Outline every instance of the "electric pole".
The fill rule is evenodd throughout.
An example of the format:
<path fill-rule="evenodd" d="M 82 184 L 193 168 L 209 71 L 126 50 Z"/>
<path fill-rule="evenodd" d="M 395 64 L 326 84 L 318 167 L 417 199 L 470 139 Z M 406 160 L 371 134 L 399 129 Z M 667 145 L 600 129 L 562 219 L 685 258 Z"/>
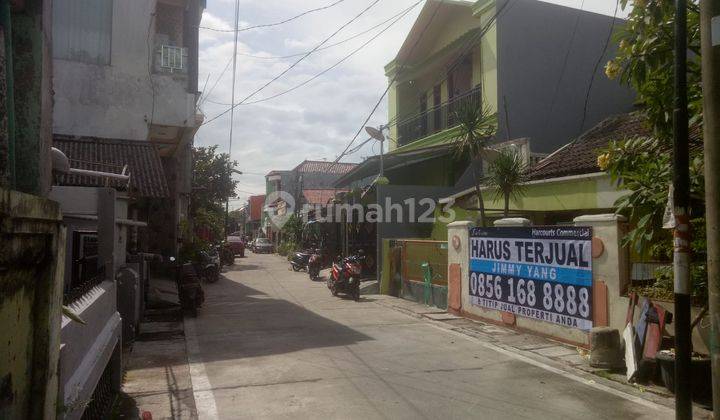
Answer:
<path fill-rule="evenodd" d="M 700 4 L 701 45 L 702 63 L 702 79 L 704 127 L 705 177 L 708 275 L 709 313 L 711 321 L 710 355 L 712 363 L 714 419 L 720 419 L 720 342 L 718 342 L 720 335 L 720 193 L 720 122 L 720 0 L 702 0 Z"/>
<path fill-rule="evenodd" d="M 231 100 L 230 117 L 229 143 L 228 152 L 229 165 L 230 165 L 229 171 L 231 180 L 232 182 L 233 170 L 232 150 L 233 136 L 234 115 L 235 101 L 236 66 L 239 25 L 239 0 L 236 0 L 235 5 L 234 36 L 234 43 L 232 63 L 233 63 Z M 229 204 L 230 194 L 226 199 L 224 224 L 225 238 L 228 234 L 229 222 Z"/>
<path fill-rule="evenodd" d="M 690 243 L 691 239 L 690 222 L 688 120 L 687 81 L 687 0 L 676 0 L 675 39 L 675 59 L 674 72 L 675 92 L 673 116 L 673 139 L 674 149 L 673 158 L 674 214 L 675 218 L 673 262 L 674 272 L 675 349 L 675 384 L 676 418 L 684 420 L 692 418 L 691 368 L 690 293 Z"/>

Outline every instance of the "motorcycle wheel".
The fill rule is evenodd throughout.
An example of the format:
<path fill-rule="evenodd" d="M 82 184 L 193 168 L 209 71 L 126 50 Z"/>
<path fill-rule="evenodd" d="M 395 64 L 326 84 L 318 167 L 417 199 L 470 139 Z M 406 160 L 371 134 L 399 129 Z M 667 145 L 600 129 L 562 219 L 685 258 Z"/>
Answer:
<path fill-rule="evenodd" d="M 214 283 L 218 281 L 219 279 L 219 270 L 216 268 L 211 268 L 207 270 L 205 277 L 207 282 L 210 283 Z"/>
<path fill-rule="evenodd" d="M 292 268 L 293 271 L 295 272 L 299 272 L 301 270 L 300 266 L 299 266 L 295 264 L 291 264 Z"/>

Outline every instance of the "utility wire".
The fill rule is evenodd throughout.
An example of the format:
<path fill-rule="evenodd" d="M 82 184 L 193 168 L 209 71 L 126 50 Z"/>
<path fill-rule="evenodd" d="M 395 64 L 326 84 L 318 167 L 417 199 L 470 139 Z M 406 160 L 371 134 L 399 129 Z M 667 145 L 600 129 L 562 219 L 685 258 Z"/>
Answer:
<path fill-rule="evenodd" d="M 316 50 L 316 52 L 326 50 L 345 43 L 358 38 L 387 23 L 401 15 L 405 15 L 408 11 L 413 9 L 418 4 L 413 4 L 408 8 L 404 9 L 381 22 L 363 31 L 335 43 L 327 45 Z M 205 101 L 219 105 L 229 106 L 231 104 L 208 100 L 209 95 L 213 92 L 219 81 L 220 81 L 232 62 L 232 57 L 231 57 L 209 91 L 205 95 L 204 91 L 200 104 L 204 103 Z M 264 56 L 249 54 L 238 52 L 237 55 L 259 59 L 271 59 L 275 60 L 292 58 L 304 55 L 308 53 L 308 51 L 282 56 Z"/>
<path fill-rule="evenodd" d="M 425 33 L 433 21 L 439 10 L 441 5 L 444 3 L 444 0 L 440 0 L 434 10 L 427 24 L 423 28 L 419 36 L 411 48 L 406 58 L 399 69 L 395 73 L 393 77 L 388 84 L 386 88 L 372 109 L 351 140 L 340 155 L 334 160 L 334 163 L 338 163 L 347 152 L 360 134 L 379 106 L 388 92 L 390 88 L 404 68 L 409 60 L 410 56 L 424 36 Z"/>
<path fill-rule="evenodd" d="M 306 58 L 320 48 L 338 33 L 346 27 L 361 17 L 365 13 L 378 3 L 381 0 L 374 0 L 372 3 L 358 14 L 341 26 L 334 32 L 330 36 L 326 37 L 323 41 L 310 51 L 292 64 L 286 69 L 259 88 L 254 91 L 244 98 L 242 101 L 205 122 L 201 125 L 206 125 L 222 116 L 226 114 L 236 107 L 244 103 L 252 97 L 282 77 Z"/>
<path fill-rule="evenodd" d="M 321 51 L 332 48 L 358 38 L 380 27 L 401 15 L 405 14 L 410 10 L 416 7 L 416 3 L 409 7 L 400 11 L 379 23 L 365 30 L 364 30 L 335 43 L 330 44 L 316 50 L 317 51 Z M 301 56 L 307 53 L 308 51 L 286 55 L 275 55 L 265 56 L 238 52 L 239 55 L 252 58 L 274 60 L 286 59 Z"/>
<path fill-rule="evenodd" d="M 550 105 L 548 113 L 549 114 L 546 120 L 544 131 L 546 132 L 550 124 L 552 118 L 552 114 L 558 95 L 560 86 L 566 70 L 570 54 L 571 54 L 574 41 L 582 14 L 584 8 L 585 0 L 582 0 L 571 35 L 566 53 L 563 60 L 561 71 L 556 84 Z"/>
<path fill-rule="evenodd" d="M 510 3 L 515 3 L 511 0 L 503 5 L 488 21 L 485 25 L 478 30 L 477 33 L 467 40 L 463 46 L 461 47 L 456 59 L 446 72 L 443 73 L 443 76 L 435 80 L 432 84 L 435 85 L 447 80 L 452 72 L 462 61 L 470 51 L 495 24 L 498 18 L 509 9 Z M 439 104 L 423 112 L 420 112 L 401 118 L 397 115 L 386 124 L 387 127 L 403 124 L 424 114 L 430 113 L 443 105 Z"/>
<path fill-rule="evenodd" d="M 617 17 L 620 0 L 616 0 L 616 4 L 611 23 L 609 32 L 602 51 L 594 67 L 585 97 L 583 112 L 580 128 L 578 135 L 582 134 L 585 125 L 591 93 L 591 90 L 594 83 L 596 74 L 601 63 L 606 53 L 612 37 Z"/>
<path fill-rule="evenodd" d="M 277 22 L 273 23 L 256 25 L 243 28 L 227 29 L 222 29 L 203 26 L 198 26 L 198 28 L 217 32 L 242 32 L 260 28 L 263 28 L 277 26 L 293 21 L 299 18 L 311 13 L 328 9 L 332 7 L 345 1 L 346 0 L 337 0 L 335 2 L 325 6 L 309 10 L 308 10 L 290 18 Z"/>
<path fill-rule="evenodd" d="M 372 42 L 389 29 L 411 11 L 413 6 L 414 8 L 425 0 L 418 0 L 412 7 L 407 9 L 398 17 L 379 32 L 355 49 L 346 55 L 334 64 L 295 86 L 273 95 L 253 101 L 245 102 L 244 105 L 248 105 L 260 103 L 277 98 L 300 88 L 322 76 L 340 65 Z M 215 102 L 211 102 L 220 105 L 230 105 L 230 104 Z"/>

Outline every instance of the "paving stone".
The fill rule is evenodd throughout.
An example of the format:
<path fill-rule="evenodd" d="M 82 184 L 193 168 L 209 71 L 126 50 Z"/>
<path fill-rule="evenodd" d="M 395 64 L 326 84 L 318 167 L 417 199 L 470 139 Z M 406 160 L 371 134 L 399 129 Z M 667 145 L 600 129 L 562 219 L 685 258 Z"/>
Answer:
<path fill-rule="evenodd" d="M 578 354 L 576 349 L 563 346 L 559 346 L 555 346 L 533 350 L 533 352 L 541 355 L 547 357 L 559 357 L 566 356 L 574 354 Z"/>
<path fill-rule="evenodd" d="M 442 313 L 432 313 L 424 314 L 425 317 L 433 320 L 442 321 L 457 319 L 459 319 L 459 317 L 455 315 L 444 312 Z"/>

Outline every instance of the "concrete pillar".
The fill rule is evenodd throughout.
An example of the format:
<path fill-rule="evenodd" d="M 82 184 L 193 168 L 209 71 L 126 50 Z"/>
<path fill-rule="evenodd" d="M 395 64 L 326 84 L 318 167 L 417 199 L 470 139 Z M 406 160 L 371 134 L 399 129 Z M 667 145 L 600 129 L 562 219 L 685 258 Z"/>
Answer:
<path fill-rule="evenodd" d="M 115 262 L 115 249 L 116 231 L 117 227 L 115 222 L 116 216 L 116 190 L 109 188 L 98 189 L 98 245 L 99 263 L 105 270 L 105 280 L 114 281 L 116 267 Z"/>
<path fill-rule="evenodd" d="M 621 242 L 624 232 L 624 225 L 627 220 L 624 216 L 613 214 L 579 216 L 573 220 L 575 225 L 592 227 L 593 231 L 592 267 L 593 271 L 593 318 L 595 326 L 609 326 L 620 330 L 624 328 L 627 305 L 627 299 L 621 297 L 629 284 L 629 256 L 626 250 L 622 247 Z"/>
<path fill-rule="evenodd" d="M 467 221 L 458 221 L 448 224 L 448 310 L 454 313 L 458 313 L 462 312 L 462 308 L 469 306 L 468 297 L 467 282 L 461 281 L 469 274 L 469 230 L 475 225 L 471 222 Z"/>

